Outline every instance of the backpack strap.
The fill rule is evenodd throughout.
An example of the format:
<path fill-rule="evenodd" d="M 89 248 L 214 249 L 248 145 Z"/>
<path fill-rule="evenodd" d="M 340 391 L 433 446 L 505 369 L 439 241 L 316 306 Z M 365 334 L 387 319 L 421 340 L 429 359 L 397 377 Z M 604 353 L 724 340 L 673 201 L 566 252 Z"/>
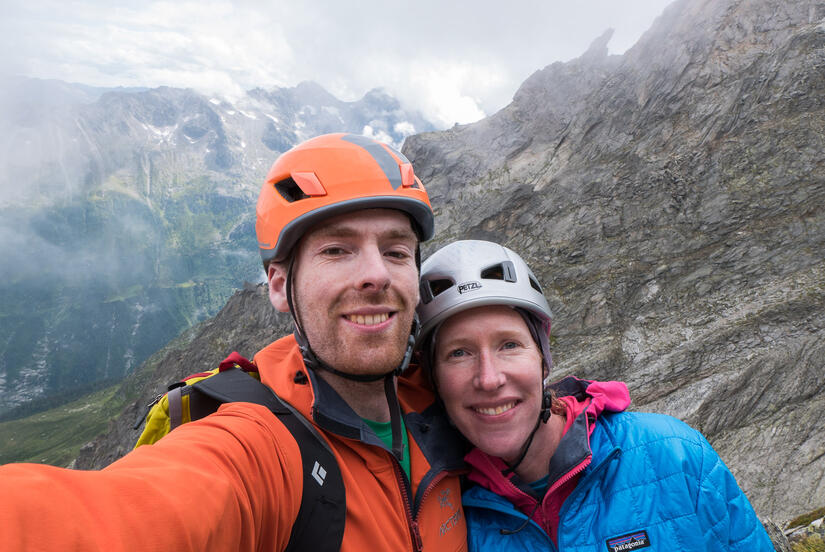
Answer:
<path fill-rule="evenodd" d="M 170 431 L 182 424 L 182 392 L 183 386 L 178 386 L 169 390 L 167 394 L 169 411 Z"/>
<path fill-rule="evenodd" d="M 315 552 L 338 551 L 342 541 L 346 515 L 345 488 L 338 463 L 329 445 L 309 420 L 278 396 L 268 387 L 237 368 L 233 368 L 189 386 L 190 411 L 193 420 L 203 416 L 195 415 L 210 409 L 213 413 L 220 404 L 228 402 L 248 402 L 267 406 L 292 434 L 300 448 L 303 473 L 303 495 L 298 515 L 293 525 L 289 542 L 284 552 L 307 550 Z"/>

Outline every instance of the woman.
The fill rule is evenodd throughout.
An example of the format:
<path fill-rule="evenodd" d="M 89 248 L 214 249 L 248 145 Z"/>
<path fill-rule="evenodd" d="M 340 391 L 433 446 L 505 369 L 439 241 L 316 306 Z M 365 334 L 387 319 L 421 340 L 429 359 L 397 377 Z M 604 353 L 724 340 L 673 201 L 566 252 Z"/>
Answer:
<path fill-rule="evenodd" d="M 420 353 L 423 366 L 429 370 L 450 420 L 475 447 L 466 457 L 473 485 L 463 496 L 471 550 L 605 550 L 616 552 L 648 547 L 654 550 L 773 550 L 769 539 L 735 480 L 707 442 L 698 432 L 669 416 L 624 412 L 631 402 L 624 383 L 587 381 L 569 377 L 551 385 L 544 384 L 553 367 L 548 343 L 552 314 L 537 279 L 522 259 L 511 250 L 490 242 L 470 240 L 453 243 L 436 252 L 422 265 L 419 315 L 422 325 Z"/>

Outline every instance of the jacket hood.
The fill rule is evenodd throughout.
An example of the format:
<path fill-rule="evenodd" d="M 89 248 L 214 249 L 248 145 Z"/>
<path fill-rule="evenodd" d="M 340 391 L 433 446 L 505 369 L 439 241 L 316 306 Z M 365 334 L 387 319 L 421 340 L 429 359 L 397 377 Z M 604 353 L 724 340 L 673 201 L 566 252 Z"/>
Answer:
<path fill-rule="evenodd" d="M 588 435 L 592 434 L 595 420 L 604 412 L 620 412 L 626 410 L 629 406 L 631 401 L 628 389 L 624 382 L 614 381 L 597 381 L 583 380 L 573 377 L 567 377 L 548 386 L 556 393 L 557 398 L 565 404 L 568 420 L 566 428 L 570 427 L 572 420 L 578 418 L 584 411 L 589 419 L 588 428 Z"/>

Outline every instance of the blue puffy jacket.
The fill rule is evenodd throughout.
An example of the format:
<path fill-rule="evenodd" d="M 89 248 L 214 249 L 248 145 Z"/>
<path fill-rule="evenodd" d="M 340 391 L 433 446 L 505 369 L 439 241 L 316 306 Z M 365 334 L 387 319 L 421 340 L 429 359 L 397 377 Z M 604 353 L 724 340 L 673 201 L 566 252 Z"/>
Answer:
<path fill-rule="evenodd" d="M 664 415 L 623 412 L 604 412 L 596 420 L 590 439 L 593 460 L 582 473 L 577 485 L 561 507 L 557 547 L 533 519 L 516 534 L 502 534 L 501 530 L 515 530 L 528 519 L 506 499 L 480 486 L 474 486 L 464 493 L 463 503 L 467 519 L 470 550 L 521 551 L 543 550 L 621 552 L 646 548 L 650 551 L 721 551 L 738 550 L 750 552 L 773 550 L 771 542 L 749 503 L 730 472 L 703 436 L 677 419 Z"/>

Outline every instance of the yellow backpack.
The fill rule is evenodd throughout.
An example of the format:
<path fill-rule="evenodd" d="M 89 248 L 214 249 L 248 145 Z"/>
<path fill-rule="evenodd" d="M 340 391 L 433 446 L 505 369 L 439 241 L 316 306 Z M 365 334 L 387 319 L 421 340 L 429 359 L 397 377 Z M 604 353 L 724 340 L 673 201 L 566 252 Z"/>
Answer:
<path fill-rule="evenodd" d="M 193 385 L 227 370 L 235 369 L 240 370 L 260 382 L 260 376 L 257 370 L 257 366 L 238 353 L 233 351 L 229 356 L 220 363 L 219 367 L 209 371 L 189 375 L 180 381 L 169 385 L 166 393 L 158 395 L 148 407 L 148 411 L 136 422 L 134 429 L 138 429 L 145 420 L 144 428 L 134 447 L 154 443 L 180 425 L 206 416 L 216 411 L 221 403 L 214 403 L 197 394 L 192 399 Z"/>

